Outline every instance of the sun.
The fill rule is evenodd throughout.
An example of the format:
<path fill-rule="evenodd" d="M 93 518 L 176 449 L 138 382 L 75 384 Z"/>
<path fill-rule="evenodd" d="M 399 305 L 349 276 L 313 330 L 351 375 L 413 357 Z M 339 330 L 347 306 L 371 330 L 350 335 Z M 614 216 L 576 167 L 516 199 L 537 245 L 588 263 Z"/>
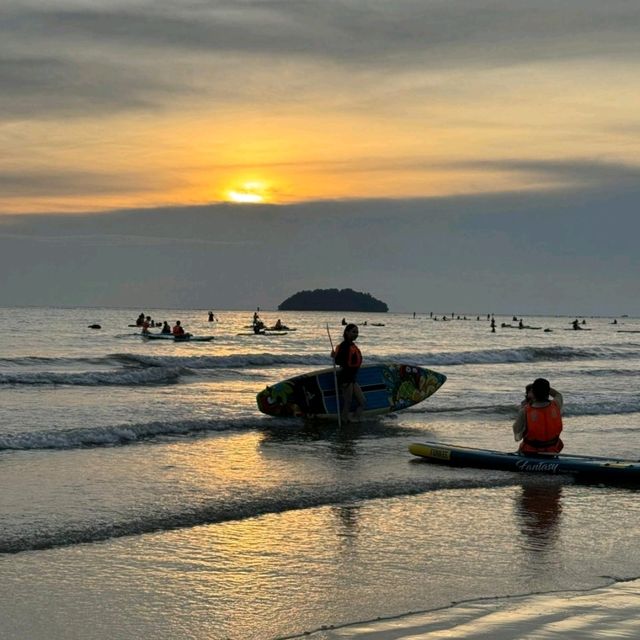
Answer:
<path fill-rule="evenodd" d="M 228 190 L 225 195 L 228 201 L 236 203 L 251 204 L 259 204 L 268 201 L 268 188 L 265 183 L 256 181 L 241 183 L 243 184 Z"/>

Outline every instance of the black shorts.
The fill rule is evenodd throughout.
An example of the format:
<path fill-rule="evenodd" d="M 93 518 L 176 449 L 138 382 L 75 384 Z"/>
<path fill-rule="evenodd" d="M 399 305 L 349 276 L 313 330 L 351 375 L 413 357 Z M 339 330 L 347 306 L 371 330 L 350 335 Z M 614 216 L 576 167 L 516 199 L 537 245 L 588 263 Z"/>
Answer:
<path fill-rule="evenodd" d="M 355 383 L 356 381 L 358 370 L 357 368 L 341 368 L 338 373 L 338 382 L 342 385 L 346 385 Z"/>

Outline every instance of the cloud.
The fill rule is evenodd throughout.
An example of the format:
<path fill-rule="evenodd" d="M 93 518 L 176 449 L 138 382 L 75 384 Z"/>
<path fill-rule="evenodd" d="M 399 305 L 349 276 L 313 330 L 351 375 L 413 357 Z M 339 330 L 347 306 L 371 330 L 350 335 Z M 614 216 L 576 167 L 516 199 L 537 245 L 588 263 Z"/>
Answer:
<path fill-rule="evenodd" d="M 624 187 L 635 189 L 640 182 L 640 166 L 617 162 L 580 159 L 559 159 L 555 160 L 547 159 L 534 160 L 530 159 L 508 158 L 497 160 L 483 160 L 455 163 L 458 168 L 467 167 L 488 171 L 510 172 L 529 175 L 535 182 L 573 188 L 580 187 L 586 192 L 603 188 Z"/>
<path fill-rule="evenodd" d="M 80 184 L 84 193 L 90 195 L 121 194 L 150 190 L 158 186 L 149 184 L 150 179 L 148 176 L 132 174 L 125 175 L 118 173 L 91 171 L 66 171 L 54 169 L 0 171 L 0 190 L 5 198 L 18 198 L 47 196 L 54 197 L 77 194 Z"/>
<path fill-rule="evenodd" d="M 391 6 L 378 0 L 329 0 L 319 3 L 314 0 L 265 0 L 243 1 L 218 0 L 213 2 L 159 2 L 109 6 L 88 4 L 76 6 L 61 2 L 22 9 L 14 2 L 11 13 L 11 28 L 50 38 L 54 35 L 93 41 L 126 44 L 134 48 L 149 47 L 237 53 L 317 56 L 348 63 L 381 62 L 371 55 L 406 58 L 417 53 L 436 54 L 435 63 L 447 61 L 438 59 L 438 52 L 451 54 L 455 49 L 474 56 L 465 58 L 467 62 L 497 60 L 509 64 L 514 58 L 528 61 L 537 57 L 629 53 L 640 25 L 640 7 L 625 0 L 612 0 L 605 5 L 595 0 L 570 0 L 560 4 L 552 0 L 454 0 L 427 2 L 420 0 L 399 0 Z"/>
<path fill-rule="evenodd" d="M 257 0 L 113 3 L 54 1 L 46 3 L 9 2 L 0 25 L 0 80 L 3 86 L 3 116 L 18 116 L 21 103 L 26 113 L 66 112 L 81 117 L 83 110 L 106 111 L 160 107 L 186 91 L 213 96 L 224 103 L 259 90 L 263 99 L 277 100 L 283 80 L 300 94 L 313 91 L 314 82 L 336 87 L 336 78 L 350 74 L 352 83 L 370 88 L 397 80 L 397 74 L 437 74 L 446 70 L 472 73 L 478 70 L 571 59 L 621 58 L 638 62 L 637 36 L 640 31 L 640 5 L 622 0 L 570 0 L 560 3 L 554 0 L 435 0 L 399 0 L 390 4 L 379 0 Z"/>
<path fill-rule="evenodd" d="M 30 116 L 49 119 L 65 114 L 82 117 L 133 110 L 154 110 L 170 93 L 175 92 L 176 85 L 161 77 L 152 77 L 127 65 L 117 65 L 113 63 L 51 57 L 12 56 L 0 57 L 0 84 L 3 89 L 3 97 L 0 103 L 0 119 L 23 119 Z"/>

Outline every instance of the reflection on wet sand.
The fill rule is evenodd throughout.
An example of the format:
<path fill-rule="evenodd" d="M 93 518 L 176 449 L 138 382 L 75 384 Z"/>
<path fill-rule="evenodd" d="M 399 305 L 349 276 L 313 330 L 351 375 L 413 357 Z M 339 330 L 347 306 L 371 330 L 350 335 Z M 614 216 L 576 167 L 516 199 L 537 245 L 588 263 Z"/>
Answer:
<path fill-rule="evenodd" d="M 562 512 L 562 500 L 563 484 L 554 482 L 541 484 L 524 484 L 519 495 L 517 496 L 514 507 L 518 524 L 523 535 L 521 541 L 524 551 L 533 555 L 547 554 L 554 550 L 560 534 L 560 524 Z"/>

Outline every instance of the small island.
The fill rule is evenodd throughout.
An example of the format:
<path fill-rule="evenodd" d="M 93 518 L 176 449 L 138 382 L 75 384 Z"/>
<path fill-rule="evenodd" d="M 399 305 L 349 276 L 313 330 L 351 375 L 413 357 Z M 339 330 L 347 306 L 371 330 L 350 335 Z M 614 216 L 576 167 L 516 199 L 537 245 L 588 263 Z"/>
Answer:
<path fill-rule="evenodd" d="M 312 291 L 306 290 L 298 292 L 288 298 L 278 306 L 278 310 L 287 311 L 347 311 L 370 312 L 388 312 L 388 305 L 367 293 L 358 292 L 348 288 L 346 289 L 317 289 Z"/>

